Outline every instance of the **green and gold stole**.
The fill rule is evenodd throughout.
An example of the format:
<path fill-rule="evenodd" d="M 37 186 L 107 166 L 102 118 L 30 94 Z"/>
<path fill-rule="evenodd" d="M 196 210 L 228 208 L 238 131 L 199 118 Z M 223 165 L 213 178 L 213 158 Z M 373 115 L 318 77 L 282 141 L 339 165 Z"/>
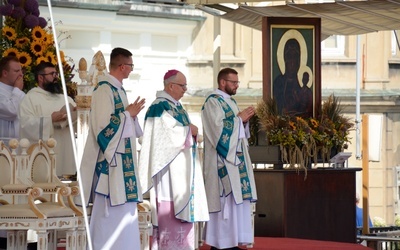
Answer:
<path fill-rule="evenodd" d="M 226 159 L 229 151 L 230 145 L 230 141 L 231 137 L 234 127 L 234 120 L 235 115 L 229 104 L 225 102 L 224 98 L 216 94 L 212 94 L 207 98 L 206 103 L 209 98 L 216 98 L 220 103 L 223 110 L 225 114 L 225 118 L 223 122 L 224 126 L 216 149 L 219 155 Z M 243 152 L 243 148 L 241 145 L 242 152 L 236 152 L 236 155 L 240 161 L 239 168 L 242 196 L 244 200 L 252 200 L 251 186 L 248 176 L 246 164 Z M 227 170 L 225 165 L 218 169 L 218 174 L 221 179 L 227 175 Z M 233 99 L 232 99 L 235 103 L 237 102 Z"/>
<path fill-rule="evenodd" d="M 101 85 L 106 84 L 110 87 L 113 93 L 115 110 L 114 114 L 111 114 L 110 123 L 99 133 L 97 137 L 97 141 L 103 153 L 106 151 L 109 144 L 121 124 L 121 121 L 119 115 L 121 112 L 125 111 L 125 109 L 119 94 L 118 89 L 106 81 L 101 81 L 97 86 L 95 90 Z M 125 153 L 121 154 L 123 162 L 123 169 L 125 186 L 125 190 L 127 202 L 138 202 L 138 194 L 136 178 L 134 168 L 133 154 L 131 144 L 130 138 L 125 138 Z M 98 177 L 100 174 L 109 175 L 109 163 L 105 160 L 97 163 L 96 168 L 96 173 Z M 126 91 L 122 89 L 124 92 Z"/>

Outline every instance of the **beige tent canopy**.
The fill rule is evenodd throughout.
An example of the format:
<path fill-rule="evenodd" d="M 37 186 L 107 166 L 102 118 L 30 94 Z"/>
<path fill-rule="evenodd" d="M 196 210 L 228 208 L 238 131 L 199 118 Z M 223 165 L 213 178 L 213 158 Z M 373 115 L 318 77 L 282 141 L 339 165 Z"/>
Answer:
<path fill-rule="evenodd" d="M 379 0 L 357 1 L 338 1 L 330 3 L 302 4 L 287 3 L 286 5 L 257 7 L 251 6 L 241 5 L 236 9 L 231 9 L 215 3 L 222 0 L 208 0 L 206 5 L 198 6 L 200 9 L 211 8 L 221 10 L 226 13 L 221 15 L 222 18 L 250 27 L 261 30 L 261 21 L 263 16 L 272 17 L 320 17 L 322 29 L 321 34 L 323 38 L 333 35 L 354 35 L 386 30 L 400 30 L 400 0 Z M 191 3 L 204 4 L 201 0 L 189 0 Z"/>

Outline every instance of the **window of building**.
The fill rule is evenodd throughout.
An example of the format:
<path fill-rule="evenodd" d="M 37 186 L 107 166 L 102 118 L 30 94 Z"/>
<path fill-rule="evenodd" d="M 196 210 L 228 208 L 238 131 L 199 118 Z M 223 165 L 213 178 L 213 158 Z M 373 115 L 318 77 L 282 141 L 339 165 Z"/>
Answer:
<path fill-rule="evenodd" d="M 338 35 L 334 35 L 329 37 L 322 41 L 321 45 L 321 49 L 322 57 L 331 56 L 340 56 L 344 55 L 345 47 L 345 36 Z"/>

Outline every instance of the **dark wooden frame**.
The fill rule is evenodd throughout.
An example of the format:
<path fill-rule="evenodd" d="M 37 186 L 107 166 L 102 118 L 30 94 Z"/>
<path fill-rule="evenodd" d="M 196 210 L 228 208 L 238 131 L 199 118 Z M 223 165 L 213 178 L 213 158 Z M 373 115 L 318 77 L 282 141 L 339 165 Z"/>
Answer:
<path fill-rule="evenodd" d="M 304 38 L 307 48 L 307 53 L 310 54 L 309 50 L 311 45 L 312 50 L 312 58 L 308 58 L 306 66 L 310 65 L 311 72 L 313 73 L 312 83 L 313 101 L 313 117 L 317 117 L 321 106 L 321 53 L 320 55 L 321 47 L 321 20 L 318 18 L 298 18 L 276 17 L 263 17 L 262 23 L 263 55 L 263 99 L 266 100 L 272 97 L 273 99 L 273 77 L 275 77 L 274 72 L 279 66 L 273 63 L 273 55 L 276 55 L 277 49 L 273 47 L 276 40 L 282 37 L 276 37 L 279 32 L 275 32 L 281 29 L 281 32 L 285 30 L 290 30 L 292 29 L 301 33 L 308 32 L 313 32 L 313 41 L 310 41 L 308 36 Z"/>

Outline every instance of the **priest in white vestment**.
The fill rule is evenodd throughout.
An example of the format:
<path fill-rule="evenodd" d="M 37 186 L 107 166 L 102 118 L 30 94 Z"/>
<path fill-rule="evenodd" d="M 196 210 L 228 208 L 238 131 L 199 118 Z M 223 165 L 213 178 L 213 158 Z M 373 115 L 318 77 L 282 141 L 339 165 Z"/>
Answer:
<path fill-rule="evenodd" d="M 164 77 L 164 90 L 157 92 L 156 99 L 148 109 L 146 114 L 143 139 L 140 155 L 139 167 L 140 179 L 144 193 L 150 191 L 152 210 L 152 221 L 154 228 L 153 233 L 152 250 L 191 250 L 196 248 L 194 223 L 205 221 L 209 219 L 201 166 L 197 155 L 196 140 L 198 128 L 190 122 L 188 115 L 179 102 L 187 89 L 186 77 L 180 72 L 176 70 L 169 70 Z"/>
<path fill-rule="evenodd" d="M 201 112 L 204 137 L 204 175 L 210 218 L 205 227 L 205 242 L 214 249 L 239 249 L 238 245 L 246 245 L 255 241 L 251 219 L 251 202 L 257 201 L 257 195 L 252 166 L 248 151 L 249 126 L 248 122 L 255 112 L 253 107 L 249 107 L 240 112 L 235 100 L 230 97 L 235 95 L 239 85 L 237 70 L 226 68 L 220 71 L 218 75 L 218 89 L 207 97 Z"/>
<path fill-rule="evenodd" d="M 106 249 L 140 249 L 137 203 L 142 201 L 142 194 L 139 182 L 136 149 L 136 139 L 143 134 L 136 117 L 144 107 L 145 100 L 138 97 L 134 103 L 129 104 L 122 82 L 133 71 L 132 53 L 123 48 L 116 48 L 111 51 L 109 70 L 109 74 L 98 77 L 99 84 L 93 90 L 89 123 L 89 131 L 79 170 L 83 191 L 83 200 L 85 205 L 93 204 L 90 217 L 90 227 L 91 243 L 93 250 Z"/>
<path fill-rule="evenodd" d="M 37 143 L 40 138 L 45 141 L 52 137 L 58 142 L 55 148 L 56 160 L 56 176 L 69 175 L 74 175 L 76 171 L 72 141 L 68 123 L 65 99 L 62 91 L 62 87 L 58 80 L 58 73 L 54 65 L 48 62 L 42 62 L 35 68 L 35 77 L 39 87 L 32 88 L 24 97 L 20 105 L 20 138 L 25 138 L 29 139 L 31 143 Z M 76 121 L 76 113 L 75 109 L 76 105 L 72 98 L 68 97 L 71 112 L 74 122 Z"/>
<path fill-rule="evenodd" d="M 25 94 L 22 90 L 24 86 L 22 68 L 20 63 L 16 57 L 8 56 L 1 58 L 0 63 L 0 140 L 2 140 L 7 144 L 10 139 L 15 138 L 19 139 L 19 106 Z"/>

